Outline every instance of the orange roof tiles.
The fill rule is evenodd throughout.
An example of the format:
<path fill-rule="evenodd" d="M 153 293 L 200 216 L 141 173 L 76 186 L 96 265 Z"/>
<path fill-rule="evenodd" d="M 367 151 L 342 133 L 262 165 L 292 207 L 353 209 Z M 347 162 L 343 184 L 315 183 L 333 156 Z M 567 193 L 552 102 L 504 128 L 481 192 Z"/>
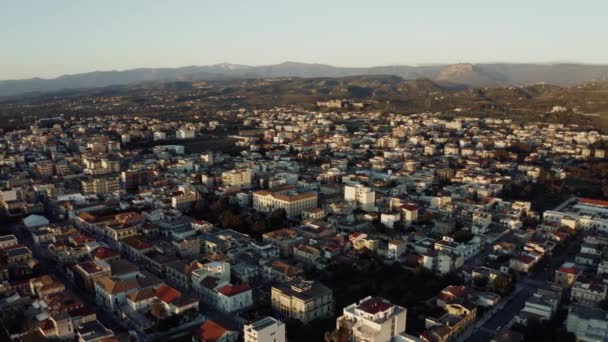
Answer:
<path fill-rule="evenodd" d="M 173 288 L 167 285 L 161 285 L 157 290 L 155 294 L 155 296 L 159 298 L 162 301 L 166 303 L 170 303 L 183 295 L 180 292 Z"/>
<path fill-rule="evenodd" d="M 250 284 L 244 283 L 243 284 L 232 286 L 233 285 L 228 285 L 221 287 L 223 288 L 218 289 L 218 292 L 224 295 L 229 297 L 234 296 L 247 291 L 251 289 L 249 285 Z"/>
<path fill-rule="evenodd" d="M 216 342 L 226 334 L 229 331 L 213 321 L 209 320 L 202 324 L 199 328 L 199 340 L 206 342 Z"/>

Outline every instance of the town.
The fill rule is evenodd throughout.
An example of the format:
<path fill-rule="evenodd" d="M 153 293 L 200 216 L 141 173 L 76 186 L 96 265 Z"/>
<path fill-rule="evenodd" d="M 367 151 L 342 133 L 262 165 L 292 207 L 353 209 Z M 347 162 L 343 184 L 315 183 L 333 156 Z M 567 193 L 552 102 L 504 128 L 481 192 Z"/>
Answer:
<path fill-rule="evenodd" d="M 440 113 L 380 113 L 366 107 L 366 102 L 335 99 L 309 106 L 279 106 L 261 109 L 235 106 L 193 116 L 117 114 L 101 115 L 56 114 L 44 117 L 32 117 L 2 131 L 0 138 L 0 340 L 5 341 L 139 341 L 258 342 L 307 341 L 430 342 L 553 340 L 603 341 L 608 339 L 608 135 L 574 123 L 531 121 L 523 123 L 505 117 L 445 116 Z M 95 104 L 112 108 L 111 97 Z"/>

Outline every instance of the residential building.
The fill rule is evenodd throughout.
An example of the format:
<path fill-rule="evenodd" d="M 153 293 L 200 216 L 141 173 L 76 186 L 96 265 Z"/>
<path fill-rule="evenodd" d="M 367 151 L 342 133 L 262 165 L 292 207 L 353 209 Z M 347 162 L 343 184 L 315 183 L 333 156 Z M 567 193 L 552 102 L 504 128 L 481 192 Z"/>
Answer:
<path fill-rule="evenodd" d="M 330 317 L 334 311 L 334 304 L 332 290 L 318 282 L 299 279 L 294 280 L 271 287 L 271 302 L 273 309 L 285 317 L 292 318 L 300 321 L 305 324 L 315 319 Z"/>
<path fill-rule="evenodd" d="M 350 305 L 344 308 L 342 316 L 338 317 L 336 324 L 338 332 L 342 329 L 348 331 L 349 341 L 384 342 L 389 342 L 394 341 L 394 337 L 404 333 L 406 328 L 406 324 L 407 310 L 403 307 L 391 304 L 388 300 L 378 297 L 366 297 L 358 302 Z"/>
<path fill-rule="evenodd" d="M 269 213 L 277 209 L 284 209 L 286 212 L 288 217 L 299 217 L 304 210 L 317 207 L 317 193 L 311 191 L 302 193 L 294 192 L 292 186 L 287 186 L 264 190 L 257 191 L 253 193 L 253 208 L 258 211 Z"/>
<path fill-rule="evenodd" d="M 248 324 L 245 324 L 243 329 L 244 337 L 244 342 L 286 342 L 286 332 L 284 323 L 272 317 L 269 316 Z"/>
<path fill-rule="evenodd" d="M 375 193 L 371 188 L 358 184 L 356 185 L 345 185 L 344 190 L 344 197 L 345 201 L 352 202 L 356 203 L 357 207 L 363 210 L 368 211 L 375 211 Z"/>

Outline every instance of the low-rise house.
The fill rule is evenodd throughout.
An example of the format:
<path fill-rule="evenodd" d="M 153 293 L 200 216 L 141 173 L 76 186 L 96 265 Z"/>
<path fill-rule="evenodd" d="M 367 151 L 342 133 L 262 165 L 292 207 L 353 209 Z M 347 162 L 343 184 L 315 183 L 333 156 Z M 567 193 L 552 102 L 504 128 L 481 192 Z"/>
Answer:
<path fill-rule="evenodd" d="M 282 257 L 288 257 L 293 255 L 293 248 L 304 242 L 305 238 L 299 235 L 294 229 L 281 229 L 263 234 L 263 241 L 274 245 L 278 247 L 280 251 Z"/>
<path fill-rule="evenodd" d="M 593 306 L 597 306 L 601 301 L 605 300 L 608 292 L 608 285 L 600 281 L 595 280 L 590 278 L 585 278 L 579 277 L 574 283 L 571 290 L 571 295 L 572 301 L 583 304 Z"/>
<path fill-rule="evenodd" d="M 425 320 L 425 326 L 426 330 L 422 335 L 423 339 L 427 339 L 445 341 L 456 339 L 474 323 L 477 315 L 477 309 L 470 304 L 446 304 L 444 308 L 446 313 L 438 317 L 427 316 Z"/>
<path fill-rule="evenodd" d="M 321 252 L 319 249 L 309 245 L 301 244 L 295 247 L 294 246 L 293 255 L 295 260 L 311 265 L 315 264 L 321 257 Z"/>
<path fill-rule="evenodd" d="M 526 325 L 531 318 L 537 321 L 545 320 L 546 321 L 550 320 L 556 314 L 561 298 L 561 289 L 557 288 L 539 288 L 525 303 L 524 307 L 516 318 L 519 323 Z"/>
<path fill-rule="evenodd" d="M 387 258 L 393 260 L 398 259 L 403 255 L 404 255 L 407 250 L 407 244 L 405 241 L 399 240 L 390 240 L 388 243 Z"/>
<path fill-rule="evenodd" d="M 126 254 L 129 259 L 134 262 L 140 262 L 144 253 L 151 251 L 155 248 L 152 243 L 148 242 L 137 236 L 130 236 L 122 239 L 118 245 L 120 250 Z"/>
<path fill-rule="evenodd" d="M 110 266 L 106 262 L 102 263 L 91 261 L 86 261 L 81 263 L 74 265 L 73 269 L 74 275 L 74 280 L 76 285 L 93 294 L 95 290 L 94 282 L 98 279 L 103 276 L 111 276 L 111 270 Z"/>
<path fill-rule="evenodd" d="M 240 311 L 250 307 L 253 305 L 253 297 L 252 290 L 248 283 L 243 283 L 238 285 L 232 285 L 228 284 L 216 289 L 216 304 L 219 309 L 225 312 L 229 312 L 230 313 Z"/>
<path fill-rule="evenodd" d="M 568 332 L 573 333 L 578 341 L 592 342 L 593 341 L 604 341 L 608 339 L 608 313 L 601 309 L 580 304 L 574 303 L 570 305 L 570 306 L 566 323 L 566 328 Z"/>
<path fill-rule="evenodd" d="M 426 253 L 422 254 L 422 260 L 421 264 L 423 268 L 430 270 L 439 274 L 447 274 L 461 268 L 464 264 L 464 258 L 460 255 L 451 252 L 441 251 L 433 251 Z"/>
<path fill-rule="evenodd" d="M 283 282 L 287 282 L 292 280 L 304 274 L 304 270 L 299 267 L 291 265 L 281 260 L 277 260 L 263 266 L 263 274 L 266 279 L 270 281 Z"/>
<path fill-rule="evenodd" d="M 272 317 L 268 316 L 249 324 L 245 324 L 243 329 L 244 337 L 244 342 L 262 342 L 266 341 L 281 342 L 286 342 L 286 337 L 285 324 L 282 322 Z"/>
<path fill-rule="evenodd" d="M 237 342 L 239 335 L 237 331 L 233 331 L 226 328 L 212 320 L 208 320 L 199 326 L 197 333 L 194 335 L 193 340 L 195 342 Z"/>
<path fill-rule="evenodd" d="M 122 305 L 126 304 L 127 296 L 132 293 L 150 287 L 155 289 L 163 285 L 162 281 L 153 275 L 145 271 L 141 271 L 134 277 L 120 278 L 113 275 L 112 277 L 103 276 L 96 280 L 95 283 L 96 303 L 109 311 L 117 311 Z"/>
<path fill-rule="evenodd" d="M 560 287 L 569 288 L 573 286 L 578 276 L 582 273 L 582 269 L 578 268 L 575 263 L 569 262 L 564 262 L 554 273 L 554 284 Z"/>
<path fill-rule="evenodd" d="M 165 273 L 166 277 L 172 282 L 181 288 L 185 289 L 189 289 L 191 285 L 191 280 L 193 272 L 203 267 L 201 263 L 197 261 L 185 262 L 181 260 L 176 260 L 166 264 Z"/>

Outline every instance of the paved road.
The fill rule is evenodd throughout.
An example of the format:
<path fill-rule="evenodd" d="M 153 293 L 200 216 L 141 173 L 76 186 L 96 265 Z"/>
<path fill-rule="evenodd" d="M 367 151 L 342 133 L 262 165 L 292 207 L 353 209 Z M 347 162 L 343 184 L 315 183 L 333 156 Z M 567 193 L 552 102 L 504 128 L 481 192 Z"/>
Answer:
<path fill-rule="evenodd" d="M 476 329 L 473 333 L 466 341 L 477 342 L 488 341 L 497 334 L 500 329 L 508 324 L 520 312 L 528 298 L 532 296 L 538 288 L 552 281 L 554 272 L 559 267 L 568 259 L 572 259 L 580 244 L 579 238 L 570 242 L 567 248 L 559 251 L 550 257 L 549 261 L 543 269 L 535 273 L 521 279 L 516 286 L 515 293 L 512 297 L 506 299 L 506 303 L 501 301 L 502 308 L 500 307 L 493 316 L 486 321 L 480 326 L 476 324 Z"/>
<path fill-rule="evenodd" d="M 520 312 L 528 298 L 535 292 L 535 288 L 528 286 L 520 286 L 514 291 L 516 291 L 514 295 L 508 299 L 506 303 L 499 305 L 504 305 L 499 310 L 471 335 L 467 340 L 471 342 L 484 342 L 489 340 L 494 336 L 495 336 L 500 329 L 505 326 Z"/>

